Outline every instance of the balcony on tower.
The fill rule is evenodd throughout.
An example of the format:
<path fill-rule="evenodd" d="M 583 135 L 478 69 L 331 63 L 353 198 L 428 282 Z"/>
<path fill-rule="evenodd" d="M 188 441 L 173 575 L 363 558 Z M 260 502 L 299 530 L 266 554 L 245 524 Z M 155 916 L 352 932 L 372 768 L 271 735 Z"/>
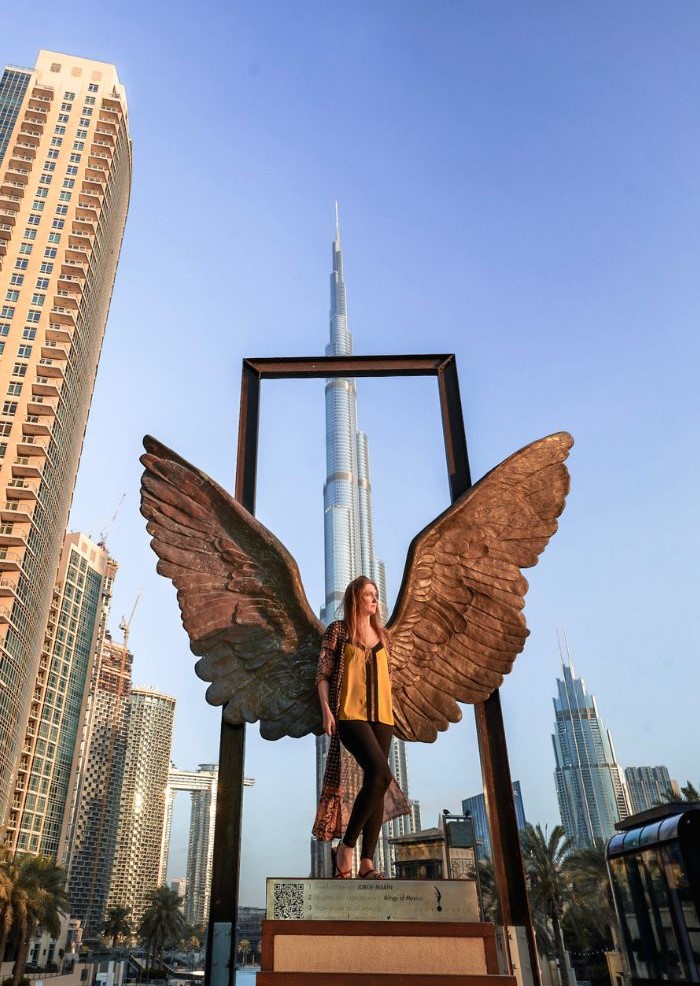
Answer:
<path fill-rule="evenodd" d="M 31 159 L 33 161 L 36 157 L 36 148 L 34 144 L 30 144 L 18 138 L 11 155 L 20 154 L 27 158 Z"/>
<path fill-rule="evenodd" d="M 66 275 L 74 279 L 84 280 L 87 270 L 87 264 L 77 259 L 64 259 L 64 260 L 61 266 L 61 277 Z"/>
<path fill-rule="evenodd" d="M 48 342 L 70 343 L 72 339 L 72 335 L 69 330 L 69 326 L 63 325 L 56 322 L 52 322 L 46 332 L 46 338 Z"/>
<path fill-rule="evenodd" d="M 75 296 L 79 292 L 76 290 L 68 290 L 59 286 L 54 297 L 54 304 L 64 309 L 72 311 L 78 311 L 79 303 Z"/>
<path fill-rule="evenodd" d="M 71 246 L 86 249 L 92 249 L 94 237 L 94 227 L 90 224 L 81 224 L 74 222 L 72 226 L 71 235 Z"/>
<path fill-rule="evenodd" d="M 68 307 L 66 299 L 55 297 L 53 306 L 50 313 L 51 325 L 56 324 L 61 326 L 65 325 L 75 328 L 75 315 L 77 307 L 74 303 Z"/>
<path fill-rule="evenodd" d="M 59 398 L 59 391 L 56 379 L 41 375 L 36 377 L 36 381 L 32 382 L 32 395 L 35 396 Z"/>
<path fill-rule="evenodd" d="M 75 221 L 89 223 L 93 224 L 97 222 L 99 218 L 99 206 L 88 200 L 82 192 L 78 205 L 78 209 L 76 214 Z"/>
<path fill-rule="evenodd" d="M 23 456 L 19 455 L 12 464 L 12 477 L 21 479 L 30 478 L 36 478 L 40 479 L 42 475 L 42 470 L 43 460 L 32 456 Z"/>
<path fill-rule="evenodd" d="M 23 124 L 31 127 L 33 132 L 43 135 L 46 118 L 46 114 L 44 113 L 36 112 L 30 108 L 25 113 Z"/>
<path fill-rule="evenodd" d="M 4 576 L 0 578 L 0 596 L 4 599 L 13 598 L 17 598 L 16 594 L 17 592 L 17 581 L 10 577 Z"/>
<path fill-rule="evenodd" d="M 24 556 L 24 552 L 8 548 L 0 547 L 0 572 L 21 572 L 21 565 Z"/>
<path fill-rule="evenodd" d="M 57 399 L 46 396 L 32 396 L 27 405 L 28 416 L 33 418 L 42 417 L 55 417 Z"/>
<path fill-rule="evenodd" d="M 82 292 L 84 280 L 83 276 L 76 276 L 64 273 L 63 268 L 58 277 L 57 292 L 59 297 L 75 296 L 79 296 Z"/>
<path fill-rule="evenodd" d="M 42 436 L 49 437 L 51 434 L 51 428 L 47 422 L 37 415 L 27 415 L 22 424 L 23 435 L 27 436 Z"/>
<path fill-rule="evenodd" d="M 3 523 L 27 523 L 31 521 L 32 517 L 33 505 L 27 500 L 13 499 L 8 499 L 0 508 L 0 520 Z"/>
<path fill-rule="evenodd" d="M 37 500 L 38 483 L 22 478 L 13 478 L 7 483 L 6 490 L 6 494 L 9 499 Z"/>
<path fill-rule="evenodd" d="M 14 516 L 12 522 L 4 522 L 0 523 L 0 548 L 6 547 L 17 546 L 26 547 L 26 538 L 29 526 L 27 522 L 20 523 Z"/>
<path fill-rule="evenodd" d="M 49 360 L 54 365 L 56 360 L 63 362 L 67 360 L 68 350 L 67 346 L 53 339 L 48 339 L 42 344 L 41 351 L 41 362 L 43 363 L 44 359 Z"/>
<path fill-rule="evenodd" d="M 28 182 L 28 173 L 27 169 L 17 169 L 9 168 L 0 182 L 0 190 L 9 194 L 23 193 Z"/>
<path fill-rule="evenodd" d="M 17 195 L 15 190 L 12 192 L 0 191 L 0 212 L 16 214 L 19 211 L 21 203 L 21 196 Z"/>
<path fill-rule="evenodd" d="M 17 455 L 22 457 L 29 456 L 37 456 L 45 459 L 48 449 L 48 443 L 34 435 L 24 435 L 19 438 L 17 445 Z"/>
<path fill-rule="evenodd" d="M 72 262 L 76 262 L 78 265 L 82 265 L 83 270 L 87 271 L 87 267 L 89 263 L 89 252 L 81 245 L 75 245 L 69 242 L 65 257 L 64 264 L 70 265 Z"/>
<path fill-rule="evenodd" d="M 62 365 L 62 361 L 55 362 L 53 357 L 47 357 L 43 356 L 44 347 L 42 347 L 42 356 L 39 361 L 38 368 L 43 377 L 56 378 L 55 382 L 63 381 L 64 377 L 64 370 Z M 62 360 L 65 360 L 65 353 L 62 353 Z"/>
<path fill-rule="evenodd" d="M 29 126 L 23 123 L 21 126 L 19 133 L 19 140 L 23 146 L 31 146 L 36 148 L 40 145 L 41 132 L 33 129 Z"/>

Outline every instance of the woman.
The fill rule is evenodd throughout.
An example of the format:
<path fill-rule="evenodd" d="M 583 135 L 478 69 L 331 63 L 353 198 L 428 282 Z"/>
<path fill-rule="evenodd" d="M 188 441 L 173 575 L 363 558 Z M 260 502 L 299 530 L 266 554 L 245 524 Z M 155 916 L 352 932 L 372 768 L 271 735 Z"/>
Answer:
<path fill-rule="evenodd" d="M 393 732 L 390 649 L 389 640 L 378 619 L 378 595 L 376 583 L 361 575 L 348 585 L 344 598 L 344 619 L 330 624 L 323 638 L 317 673 L 317 681 L 325 734 L 331 737 L 322 794 L 313 833 L 319 839 L 329 839 L 342 834 L 340 842 L 332 852 L 335 878 L 348 879 L 351 875 L 353 851 L 358 839 L 362 839 L 358 879 L 384 879 L 384 875 L 374 869 L 373 859 L 382 822 L 408 812 L 408 803 L 392 777 L 387 763 Z M 363 772 L 363 783 L 349 813 L 348 794 L 344 781 L 338 739 L 356 760 Z"/>

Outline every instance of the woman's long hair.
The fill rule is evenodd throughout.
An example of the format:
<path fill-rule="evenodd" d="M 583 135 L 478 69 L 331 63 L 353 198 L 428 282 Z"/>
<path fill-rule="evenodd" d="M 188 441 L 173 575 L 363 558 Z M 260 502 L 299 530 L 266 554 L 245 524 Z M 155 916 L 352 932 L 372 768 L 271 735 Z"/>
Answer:
<path fill-rule="evenodd" d="M 349 583 L 344 593 L 343 606 L 344 619 L 347 626 L 349 639 L 354 641 L 357 628 L 360 609 L 360 595 L 367 584 L 371 584 L 378 593 L 378 587 L 373 580 L 365 576 L 359 576 Z M 370 624 L 382 643 L 386 644 L 386 633 L 379 620 L 379 606 L 377 611 L 370 616 Z"/>

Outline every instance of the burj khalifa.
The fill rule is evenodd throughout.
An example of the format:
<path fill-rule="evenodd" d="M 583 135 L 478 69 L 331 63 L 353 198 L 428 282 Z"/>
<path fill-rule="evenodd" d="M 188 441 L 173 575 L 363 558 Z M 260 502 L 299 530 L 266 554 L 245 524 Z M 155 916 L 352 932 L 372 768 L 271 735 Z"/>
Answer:
<path fill-rule="evenodd" d="M 341 617 L 344 590 L 352 579 L 362 574 L 369 576 L 378 585 L 381 615 L 385 620 L 387 612 L 385 565 L 374 553 L 368 437 L 358 429 L 356 380 L 336 378 L 327 381 L 325 389 L 326 423 L 326 476 L 324 492 L 325 603 L 321 609 L 321 618 L 325 624 Z M 325 351 L 327 356 L 349 356 L 353 353 L 352 338 L 348 328 L 347 304 L 337 206 L 336 225 L 332 251 L 330 326 L 330 338 Z M 418 803 L 411 802 L 412 813 L 384 824 L 378 846 L 376 863 L 379 869 L 391 875 L 390 838 L 412 832 L 420 825 Z M 405 743 L 394 738 L 390 755 L 390 765 L 398 784 L 409 798 Z M 312 877 L 331 876 L 330 847 L 328 843 L 312 842 Z M 329 740 L 324 736 L 316 739 L 317 797 L 320 793 Z M 361 774 L 355 764 L 356 783 L 359 789 Z"/>

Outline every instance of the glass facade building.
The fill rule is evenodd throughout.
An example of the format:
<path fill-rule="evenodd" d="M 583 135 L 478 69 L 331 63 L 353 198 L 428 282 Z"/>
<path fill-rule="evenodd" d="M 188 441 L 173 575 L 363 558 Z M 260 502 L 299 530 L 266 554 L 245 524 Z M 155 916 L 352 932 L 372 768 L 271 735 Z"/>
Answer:
<path fill-rule="evenodd" d="M 19 771 L 13 799 L 13 808 L 5 835 L 5 844 L 10 851 L 35 852 L 56 859 L 66 810 L 70 777 L 89 686 L 106 627 L 117 565 L 103 546 L 94 543 L 82 533 L 66 534 L 48 623 L 45 645 L 37 677 L 23 746 L 27 768 Z"/>
<path fill-rule="evenodd" d="M 342 616 L 342 602 L 345 588 L 352 579 L 362 574 L 371 577 L 378 585 L 380 609 L 383 619 L 387 614 L 385 565 L 374 553 L 369 450 L 367 436 L 358 429 L 356 380 L 339 378 L 327 381 L 325 391 L 326 417 L 326 460 L 327 472 L 324 490 L 325 602 L 320 617 L 326 625 Z M 354 350 L 348 325 L 347 301 L 339 227 L 336 216 L 336 232 L 332 247 L 330 338 L 325 351 L 327 356 L 350 356 Z M 416 813 L 393 820 L 383 826 L 377 853 L 377 865 L 388 874 L 391 868 L 389 838 L 414 832 L 413 818 L 420 812 L 416 807 Z M 398 783 L 408 798 L 408 778 L 405 743 L 394 739 L 390 755 L 390 765 Z M 330 844 L 313 842 L 312 847 L 312 876 L 323 877 L 331 876 Z M 320 793 L 329 740 L 324 736 L 317 738 L 317 795 Z M 359 790 L 362 774 L 353 759 L 349 758 L 350 773 Z"/>
<path fill-rule="evenodd" d="M 71 918 L 79 921 L 84 934 L 97 937 L 103 924 L 117 841 L 122 786 L 126 759 L 129 701 L 131 686 L 132 655 L 124 645 L 115 643 L 106 631 L 91 680 L 69 787 L 68 808 L 59 848 L 59 861 L 68 871 L 67 887 Z"/>
<path fill-rule="evenodd" d="M 630 800 L 631 813 L 635 814 L 666 803 L 671 793 L 675 793 L 668 769 L 664 766 L 644 766 L 642 767 L 627 767 L 624 772 Z"/>
<path fill-rule="evenodd" d="M 610 732 L 604 727 L 594 696 L 587 693 L 584 680 L 576 677 L 572 665 L 562 665 L 563 679 L 557 679 L 558 694 L 554 700 L 555 718 L 555 731 L 552 737 L 556 764 L 555 781 L 561 818 L 568 837 L 578 847 L 590 846 L 595 839 L 609 839 L 615 832 L 614 824 L 630 815 L 629 799 L 623 773 L 616 760 Z"/>
<path fill-rule="evenodd" d="M 31 756 L 24 747 L 38 673 L 47 659 L 46 630 L 54 600 L 54 588 L 112 292 L 130 195 L 131 153 L 125 93 L 113 65 L 42 51 L 33 70 L 8 69 L 3 76 L 2 111 L 4 151 L 0 164 L 0 678 L 5 686 L 0 689 L 0 827 L 18 828 L 21 823 L 12 795 L 31 770 Z"/>
<path fill-rule="evenodd" d="M 131 908 L 130 921 L 137 928 L 148 904 L 148 895 L 166 880 L 163 870 L 163 843 L 166 809 L 166 792 L 170 770 L 172 739 L 175 708 L 175 699 L 154 689 L 141 687 L 132 689 L 128 698 L 126 744 L 116 844 L 107 907 L 124 906 Z"/>
<path fill-rule="evenodd" d="M 31 73 L 22 69 L 7 67 L 0 80 L 0 165 L 1 165 L 27 90 L 32 78 Z"/>
<path fill-rule="evenodd" d="M 476 849 L 478 861 L 493 857 L 484 792 L 463 800 L 462 805 L 463 814 L 470 815 L 473 821 L 476 841 Z M 516 781 L 512 784 L 514 803 L 518 830 L 521 831 L 527 823 L 522 797 L 520 782 Z"/>

